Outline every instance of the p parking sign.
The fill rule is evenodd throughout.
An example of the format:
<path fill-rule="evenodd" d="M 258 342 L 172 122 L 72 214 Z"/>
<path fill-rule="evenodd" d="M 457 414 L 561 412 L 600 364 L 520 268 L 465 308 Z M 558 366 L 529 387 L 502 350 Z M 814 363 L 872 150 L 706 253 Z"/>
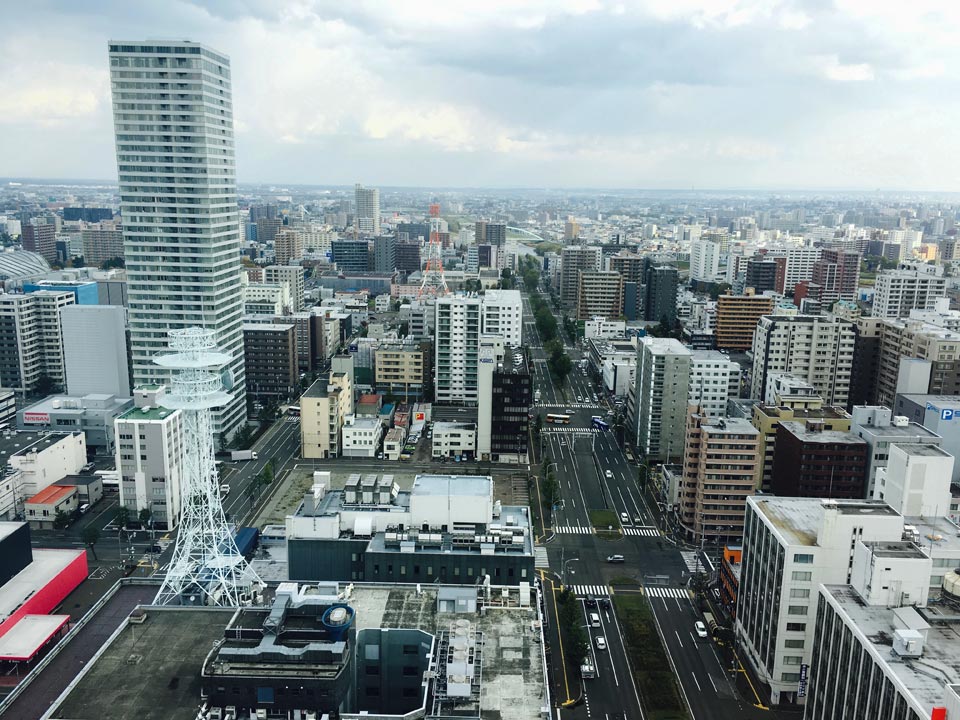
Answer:
<path fill-rule="evenodd" d="M 941 420 L 953 420 L 955 412 L 953 409 L 947 408 L 943 408 L 940 412 L 941 416 Z"/>

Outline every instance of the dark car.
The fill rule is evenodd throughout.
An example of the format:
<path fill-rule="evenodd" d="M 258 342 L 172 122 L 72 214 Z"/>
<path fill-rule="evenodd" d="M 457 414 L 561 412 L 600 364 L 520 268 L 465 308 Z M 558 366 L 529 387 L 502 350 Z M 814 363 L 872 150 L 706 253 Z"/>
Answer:
<path fill-rule="evenodd" d="M 609 598 L 605 597 L 604 597 L 600 599 L 600 607 L 605 610 L 610 609 L 611 604 Z"/>
<path fill-rule="evenodd" d="M 597 605 L 597 601 L 594 595 L 588 594 L 585 602 L 587 607 L 595 608 Z"/>

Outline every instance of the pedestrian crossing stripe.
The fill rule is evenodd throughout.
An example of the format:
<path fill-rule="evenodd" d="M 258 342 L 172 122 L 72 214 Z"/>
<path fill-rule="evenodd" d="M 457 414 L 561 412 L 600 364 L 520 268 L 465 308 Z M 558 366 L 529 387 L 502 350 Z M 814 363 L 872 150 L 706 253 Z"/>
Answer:
<path fill-rule="evenodd" d="M 693 573 L 703 569 L 703 565 L 699 562 L 696 551 L 681 551 L 681 555 L 688 570 Z"/>
<path fill-rule="evenodd" d="M 564 404 L 539 402 L 540 403 L 534 403 L 534 407 L 553 408 L 591 408 L 595 409 L 603 406 L 598 403 L 588 403 L 582 402 L 562 403 Z"/>
<path fill-rule="evenodd" d="M 646 596 L 664 599 L 690 599 L 688 591 L 682 588 L 660 587 L 655 587 L 650 586 L 643 588 Z"/>
<path fill-rule="evenodd" d="M 582 526 L 578 525 L 576 526 L 558 526 L 553 528 L 554 532 L 560 534 L 592 534 L 595 532 L 592 526 Z"/>
<path fill-rule="evenodd" d="M 584 435 L 593 435 L 599 431 L 595 428 L 571 427 L 545 427 L 541 429 L 543 433 L 572 433 Z"/>
<path fill-rule="evenodd" d="M 537 546 L 534 548 L 535 562 L 535 568 L 540 569 L 549 569 L 549 561 L 546 548 L 541 546 Z"/>
<path fill-rule="evenodd" d="M 660 535 L 659 531 L 655 528 L 649 527 L 641 527 L 637 528 L 633 527 L 625 527 L 623 530 L 624 534 L 636 536 L 659 537 Z"/>
<path fill-rule="evenodd" d="M 609 586 L 601 585 L 602 586 L 590 585 L 567 585 L 567 589 L 571 590 L 577 597 L 584 597 L 589 595 L 598 596 L 609 596 L 611 593 Z"/>

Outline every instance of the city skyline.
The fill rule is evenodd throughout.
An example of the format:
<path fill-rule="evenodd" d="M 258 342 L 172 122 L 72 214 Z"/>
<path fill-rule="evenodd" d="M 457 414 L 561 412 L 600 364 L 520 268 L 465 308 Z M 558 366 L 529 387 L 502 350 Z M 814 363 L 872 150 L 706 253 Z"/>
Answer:
<path fill-rule="evenodd" d="M 103 67 L 108 39 L 128 37 L 187 37 L 233 57 L 237 116 L 238 180 L 242 183 L 393 186 L 708 189 L 947 191 L 950 187 L 950 161 L 958 148 L 946 122 L 954 103 L 947 89 L 957 51 L 949 47 L 947 28 L 955 26 L 959 11 L 947 3 L 935 4 L 922 14 L 907 7 L 845 1 L 828 6 L 783 2 L 691 2 L 678 4 L 536 3 L 465 3 L 454 12 L 438 4 L 339 6 L 322 2 L 280 6 L 179 3 L 169 7 L 118 8 L 107 2 L 80 9 L 60 3 L 8 9 L 11 21 L 26 29 L 0 51 L 9 72 L 0 85 L 0 122 L 8 146 L 0 176 L 31 178 L 85 178 L 115 181 L 109 78 Z M 44 55 L 31 52 L 32 27 L 44 28 Z"/>

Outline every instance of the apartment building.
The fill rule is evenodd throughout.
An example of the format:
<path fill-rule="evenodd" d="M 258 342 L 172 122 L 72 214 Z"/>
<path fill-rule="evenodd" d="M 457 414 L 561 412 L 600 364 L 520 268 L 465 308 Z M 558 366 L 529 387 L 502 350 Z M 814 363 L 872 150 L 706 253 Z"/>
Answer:
<path fill-rule="evenodd" d="M 435 382 L 435 400 L 440 403 L 453 402 L 475 403 L 477 399 L 477 367 L 481 328 L 482 296 L 461 296 L 440 297 L 435 303 L 435 358 L 434 362 Z"/>
<path fill-rule="evenodd" d="M 741 370 L 739 365 L 722 352 L 709 350 L 693 350 L 690 357 L 690 373 L 688 387 L 688 403 L 699 405 L 703 414 L 714 418 L 727 416 L 727 399 L 740 397 Z"/>
<path fill-rule="evenodd" d="M 246 365 L 248 413 L 253 416 L 259 407 L 272 402 L 278 405 L 293 397 L 299 385 L 298 358 L 295 325 L 288 323 L 248 323 L 243 325 L 245 367 Z"/>
<path fill-rule="evenodd" d="M 374 382 L 378 391 L 408 400 L 422 398 L 427 384 L 432 381 L 431 367 L 432 355 L 430 341 L 410 339 L 405 340 L 380 342 L 375 352 L 375 369 Z"/>
<path fill-rule="evenodd" d="M 840 248 L 824 248 L 821 253 L 821 258 L 814 263 L 812 281 L 821 287 L 821 300 L 827 308 L 837 300 L 855 301 L 859 282 L 861 255 L 858 251 Z"/>
<path fill-rule="evenodd" d="M 682 484 L 678 493 L 678 516 L 689 541 L 696 543 L 705 541 L 725 544 L 739 539 L 742 534 L 745 503 L 747 497 L 754 494 L 762 465 L 760 451 L 760 433 L 748 420 L 741 418 L 720 418 L 706 416 L 700 406 L 691 404 L 688 409 L 684 447 Z"/>
<path fill-rule="evenodd" d="M 677 340 L 669 338 L 644 337 L 638 348 L 633 409 L 633 420 L 637 447 L 653 462 L 666 462 L 672 457 L 679 457 L 683 450 L 689 393 L 690 371 L 693 352 Z"/>
<path fill-rule="evenodd" d="M 75 303 L 75 295 L 71 292 L 42 290 L 26 294 L 0 294 L 0 387 L 12 389 L 25 394 L 33 391 L 42 377 L 48 378 L 56 385 L 63 387 L 66 382 L 60 309 Z"/>
<path fill-rule="evenodd" d="M 805 497 L 857 499 L 866 497 L 867 446 L 864 440 L 848 432 L 827 429 L 816 420 L 808 419 L 804 421 L 779 421 L 773 463 L 771 489 L 775 494 L 790 497 Z"/>
<path fill-rule="evenodd" d="M 702 238 L 690 243 L 690 279 L 695 281 L 714 282 L 719 276 L 719 262 L 721 253 L 720 243 Z"/>
<path fill-rule="evenodd" d="M 586 320 L 595 316 L 601 316 L 613 319 L 619 318 L 623 313 L 623 277 L 615 271 L 580 271 L 579 276 L 576 309 L 577 320 Z"/>
<path fill-rule="evenodd" d="M 938 299 L 946 298 L 947 280 L 942 274 L 943 267 L 932 265 L 910 270 L 908 266 L 902 265 L 898 269 L 882 271 L 877 277 L 871 314 L 876 317 L 891 318 L 899 318 L 908 317 L 913 310 L 927 311 L 936 309 Z"/>
<path fill-rule="evenodd" d="M 142 509 L 148 509 L 157 529 L 173 529 L 178 523 L 181 515 L 183 468 L 183 422 L 180 410 L 172 410 L 158 406 L 165 390 L 160 386 L 144 386 L 134 390 L 135 406 L 117 418 L 114 425 L 115 441 L 115 466 L 120 477 L 119 505 L 129 509 L 131 517 L 136 517 Z"/>
<path fill-rule="evenodd" d="M 304 251 L 302 235 L 292 228 L 288 227 L 280 227 L 277 231 L 274 238 L 274 253 L 276 265 L 281 266 L 289 265 L 292 261 L 302 259 Z"/>
<path fill-rule="evenodd" d="M 305 269 L 301 266 L 279 265 L 266 266 L 263 270 L 263 280 L 264 284 L 281 285 L 286 285 L 290 301 L 290 307 L 285 309 L 285 313 L 294 313 L 302 311 L 304 307 Z"/>
<path fill-rule="evenodd" d="M 893 407 L 897 393 L 948 395 L 960 395 L 960 332 L 952 331 L 920 321 L 893 319 L 883 319 L 877 325 L 879 337 L 877 367 L 874 396 L 875 404 Z"/>
<path fill-rule="evenodd" d="M 807 381 L 827 405 L 845 407 L 848 402 L 853 371 L 853 363 L 857 332 L 852 322 L 834 317 L 810 315 L 767 315 L 758 319 L 752 345 L 753 363 L 751 378 L 751 397 L 762 399 L 766 403 L 773 403 L 773 379 L 780 373 Z"/>
<path fill-rule="evenodd" d="M 744 351 L 751 349 L 757 324 L 760 318 L 773 312 L 775 301 L 771 295 L 757 295 L 752 288 L 747 288 L 742 295 L 727 294 L 718 296 L 716 314 L 716 342 L 719 349 Z"/>
<path fill-rule="evenodd" d="M 785 249 L 786 265 L 783 277 L 783 285 L 777 287 L 776 291 L 782 294 L 790 294 L 798 283 L 812 281 L 815 263 L 820 260 L 822 251 L 820 247 L 798 246 Z"/>
<path fill-rule="evenodd" d="M 325 459 L 339 457 L 341 453 L 341 431 L 345 418 L 354 413 L 353 387 L 347 372 L 331 372 L 328 377 L 323 377 L 314 382 L 300 398 L 301 416 L 301 454 L 303 458 Z"/>
<path fill-rule="evenodd" d="M 370 236 L 376 236 L 380 234 L 381 230 L 380 205 L 380 194 L 378 188 L 367 188 L 360 184 L 355 184 L 355 227 L 360 233 Z"/>
<path fill-rule="evenodd" d="M 576 308 L 579 290 L 579 275 L 580 271 L 591 272 L 598 272 L 601 268 L 602 251 L 600 247 L 594 246 L 585 246 L 571 245 L 563 247 L 561 255 L 560 284 L 560 299 L 563 306 L 572 309 Z"/>
<path fill-rule="evenodd" d="M 282 315 L 289 311 L 291 300 L 288 286 L 284 284 L 249 283 L 243 286 L 243 306 L 245 315 Z"/>
<path fill-rule="evenodd" d="M 84 264 L 89 267 L 101 267 L 105 261 L 124 257 L 123 236 L 122 225 L 118 222 L 105 220 L 98 223 L 85 226 L 81 232 Z"/>
<path fill-rule="evenodd" d="M 505 343 L 516 346 L 522 345 L 522 333 L 523 327 L 521 294 L 519 290 L 504 290 L 492 289 L 485 292 L 482 299 L 481 331 L 485 334 L 498 335 L 502 337 Z"/>

